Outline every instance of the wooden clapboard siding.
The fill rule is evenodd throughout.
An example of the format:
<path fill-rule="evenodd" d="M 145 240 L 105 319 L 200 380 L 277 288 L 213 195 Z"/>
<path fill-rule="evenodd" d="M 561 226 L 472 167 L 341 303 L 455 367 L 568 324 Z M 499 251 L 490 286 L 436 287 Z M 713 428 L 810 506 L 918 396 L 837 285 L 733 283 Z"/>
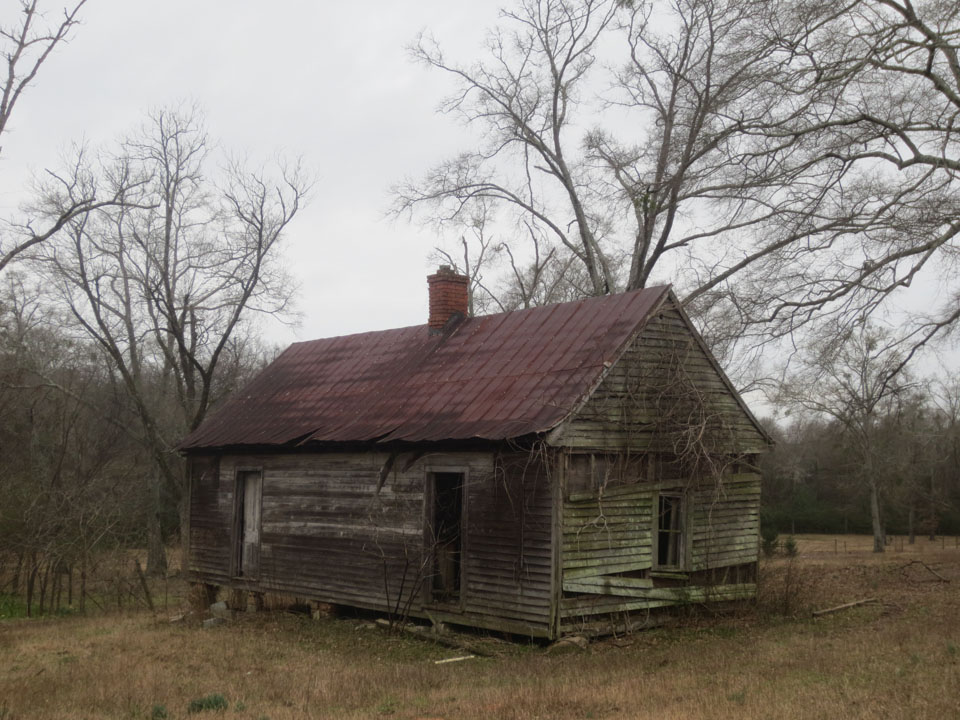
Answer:
<path fill-rule="evenodd" d="M 538 634 L 545 634 L 549 626 L 552 579 L 551 519 L 552 515 L 550 479 L 545 463 L 535 454 L 522 452 L 498 455 L 489 472 L 471 474 L 467 490 L 467 526 L 464 567 L 465 587 L 463 612 L 467 615 L 485 618 L 485 628 L 496 618 L 532 625 L 541 630 Z"/>
<path fill-rule="evenodd" d="M 754 596 L 756 592 L 756 585 L 752 583 L 705 586 L 687 586 L 640 589 L 629 592 L 622 590 L 610 595 L 587 595 L 577 598 L 568 599 L 561 612 L 561 616 L 569 625 L 574 625 L 592 616 L 636 611 L 695 603 L 715 602 L 746 599 Z"/>
<path fill-rule="evenodd" d="M 388 453 L 328 453 L 324 454 L 258 455 L 227 455 L 221 461 L 221 474 L 229 478 L 242 467 L 260 467 L 263 473 L 260 568 L 256 578 L 245 578 L 234 583 L 255 590 L 287 592 L 326 601 L 380 609 L 392 608 L 403 588 L 405 594 L 415 587 L 422 539 L 422 484 L 386 482 L 377 493 L 380 470 L 389 457 Z"/>
<path fill-rule="evenodd" d="M 548 440 L 555 445 L 582 449 L 620 451 L 669 451 L 671 447 L 669 423 L 658 416 L 658 396 L 660 405 L 682 402 L 702 404 L 702 410 L 710 418 L 709 429 L 714 435 L 713 444 L 727 453 L 757 453 L 767 450 L 767 442 L 752 417 L 739 402 L 735 391 L 709 356 L 679 310 L 668 303 L 646 326 L 625 350 L 584 404 L 565 423 L 548 435 Z M 673 392 L 679 395 L 665 402 L 661 397 L 663 392 Z"/>
<path fill-rule="evenodd" d="M 604 576 L 615 573 L 650 569 L 652 562 L 651 540 L 653 489 L 649 484 L 618 485 L 598 492 L 589 499 L 564 499 L 562 521 L 561 565 L 563 573 L 563 591 L 568 592 L 567 580 Z"/>
<path fill-rule="evenodd" d="M 561 597 L 559 603 L 559 631 L 595 625 L 605 615 L 649 610 L 687 603 L 738 599 L 754 595 L 755 586 L 741 567 L 756 562 L 759 524 L 759 476 L 750 473 L 724 477 L 720 484 L 698 487 L 672 455 L 676 419 L 659 415 L 663 406 L 687 408 L 691 418 L 706 418 L 707 451 L 725 457 L 766 451 L 767 440 L 677 308 L 668 303 L 628 346 L 583 405 L 546 439 L 552 444 L 565 448 L 566 458 L 560 532 Z M 654 566 L 656 497 L 660 491 L 683 491 L 685 499 L 684 565 L 680 572 L 658 573 Z"/>
<path fill-rule="evenodd" d="M 691 522 L 692 539 L 691 548 L 691 569 L 696 571 L 743 564 L 758 561 L 758 551 L 760 495 L 760 475 L 753 472 L 727 476 L 718 488 L 702 488 L 695 491 Z"/>
<path fill-rule="evenodd" d="M 228 581 L 230 576 L 232 505 L 227 506 L 223 501 L 221 476 L 218 455 L 192 457 L 190 463 L 190 485 L 189 542 L 190 548 L 188 570 L 192 576 L 217 584 Z"/>
<path fill-rule="evenodd" d="M 322 601 L 387 611 L 410 604 L 410 614 L 511 632 L 545 636 L 549 634 L 552 590 L 551 487 L 545 464 L 534 453 L 491 450 L 398 455 L 378 493 L 379 474 L 390 456 L 386 452 L 297 454 L 225 455 L 219 459 L 217 481 L 193 482 L 191 492 L 191 572 L 194 580 L 260 591 L 285 592 Z M 466 475 L 461 601 L 456 607 L 430 604 L 425 566 L 425 490 L 428 473 L 457 471 Z M 235 476 L 239 468 L 262 468 L 261 548 L 259 573 L 253 578 L 230 577 Z M 211 461 L 198 456 L 193 463 L 198 468 Z"/>
<path fill-rule="evenodd" d="M 749 572 L 741 574 L 739 567 L 757 562 L 759 499 L 759 476 L 751 472 L 725 476 L 718 486 L 710 485 L 686 489 L 686 563 L 679 573 L 657 573 L 653 561 L 656 498 L 659 491 L 685 488 L 678 480 L 650 479 L 650 463 L 624 463 L 620 457 L 581 454 L 568 456 L 561 528 L 562 596 L 560 602 L 560 630 L 567 632 L 596 624 L 602 616 L 664 608 L 683 604 L 741 599 L 753 596 L 756 589 Z M 610 471 L 619 466 L 624 476 Z M 715 572 L 730 567 L 730 573 Z"/>

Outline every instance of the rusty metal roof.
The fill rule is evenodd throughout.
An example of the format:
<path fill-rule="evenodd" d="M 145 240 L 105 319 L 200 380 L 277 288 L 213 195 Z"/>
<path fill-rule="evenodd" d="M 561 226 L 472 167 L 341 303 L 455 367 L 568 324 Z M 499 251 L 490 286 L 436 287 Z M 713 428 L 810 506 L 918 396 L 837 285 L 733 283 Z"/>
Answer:
<path fill-rule="evenodd" d="M 426 325 L 295 343 L 180 443 L 181 450 L 244 445 L 302 445 L 314 442 L 421 441 L 481 438 L 499 440 L 548 431 L 564 420 L 596 386 L 607 364 L 616 360 L 627 343 L 668 296 L 669 288 L 665 286 L 584 300 L 466 319 L 445 335 L 430 334 Z"/>

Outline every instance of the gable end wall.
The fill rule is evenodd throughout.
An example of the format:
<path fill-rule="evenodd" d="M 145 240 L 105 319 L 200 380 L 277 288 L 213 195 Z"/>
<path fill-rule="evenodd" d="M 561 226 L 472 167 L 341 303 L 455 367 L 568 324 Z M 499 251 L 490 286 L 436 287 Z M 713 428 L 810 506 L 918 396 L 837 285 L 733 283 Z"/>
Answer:
<path fill-rule="evenodd" d="M 658 416 L 657 407 L 678 407 L 677 396 L 681 398 L 679 417 L 702 401 L 702 409 L 719 433 L 713 443 L 719 453 L 748 454 L 766 452 L 768 443 L 702 348 L 680 312 L 668 303 L 645 327 L 624 352 L 583 406 L 550 436 L 550 443 L 570 448 L 597 451 L 668 452 L 672 450 L 671 425 L 677 419 Z"/>

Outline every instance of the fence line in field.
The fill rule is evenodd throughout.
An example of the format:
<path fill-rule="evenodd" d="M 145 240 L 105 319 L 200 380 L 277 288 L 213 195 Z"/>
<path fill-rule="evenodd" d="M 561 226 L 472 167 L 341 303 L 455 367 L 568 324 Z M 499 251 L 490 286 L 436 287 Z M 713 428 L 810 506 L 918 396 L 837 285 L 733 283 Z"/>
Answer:
<path fill-rule="evenodd" d="M 810 554 L 841 554 L 873 552 L 873 537 L 869 535 L 823 535 L 825 536 L 799 534 L 795 536 L 798 551 Z M 909 541 L 909 537 L 905 535 L 887 535 L 886 552 L 920 554 L 927 552 L 953 550 L 960 550 L 960 536 L 938 536 L 932 540 L 925 536 L 916 536 L 913 545 Z"/>

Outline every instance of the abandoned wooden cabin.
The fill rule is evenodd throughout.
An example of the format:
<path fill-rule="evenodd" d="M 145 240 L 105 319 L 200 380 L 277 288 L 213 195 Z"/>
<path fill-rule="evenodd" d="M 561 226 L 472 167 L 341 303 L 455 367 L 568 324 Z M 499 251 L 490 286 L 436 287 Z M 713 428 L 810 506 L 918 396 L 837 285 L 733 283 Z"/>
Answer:
<path fill-rule="evenodd" d="M 482 317 L 467 317 L 467 279 L 443 267 L 429 280 L 430 318 L 426 325 L 294 344 L 181 443 L 190 465 L 189 574 L 193 581 L 256 593 L 280 592 L 316 600 L 543 638 L 575 632 L 602 632 L 670 606 L 747 598 L 755 594 L 760 484 L 753 459 L 769 447 L 769 439 L 709 353 L 668 286 Z"/>

